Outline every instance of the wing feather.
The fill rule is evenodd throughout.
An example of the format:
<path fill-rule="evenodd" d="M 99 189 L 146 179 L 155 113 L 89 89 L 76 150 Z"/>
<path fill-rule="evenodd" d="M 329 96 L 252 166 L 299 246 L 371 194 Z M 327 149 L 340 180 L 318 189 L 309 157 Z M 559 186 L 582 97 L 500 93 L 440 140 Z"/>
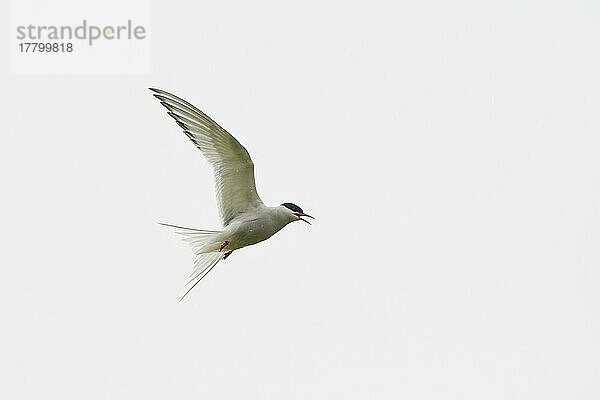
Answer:
<path fill-rule="evenodd" d="M 207 115 L 190 103 L 168 92 L 150 87 L 154 95 L 168 111 L 168 113 L 183 130 L 186 135 L 203 154 L 212 166 L 214 171 L 217 202 L 222 222 L 225 227 L 238 215 L 249 209 L 263 205 L 256 189 L 254 171 L 254 165 L 248 152 L 236 139 Z"/>

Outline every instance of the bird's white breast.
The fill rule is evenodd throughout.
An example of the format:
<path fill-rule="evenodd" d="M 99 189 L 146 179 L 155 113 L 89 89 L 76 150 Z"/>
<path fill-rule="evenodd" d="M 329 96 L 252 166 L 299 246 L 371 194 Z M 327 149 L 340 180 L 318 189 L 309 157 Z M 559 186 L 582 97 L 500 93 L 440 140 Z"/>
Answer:
<path fill-rule="evenodd" d="M 223 231 L 225 239 L 230 242 L 227 250 L 233 250 L 258 243 L 267 239 L 283 228 L 291 221 L 288 216 L 280 212 L 277 207 L 268 207 L 264 206 L 248 212 L 241 214 L 225 227 Z"/>

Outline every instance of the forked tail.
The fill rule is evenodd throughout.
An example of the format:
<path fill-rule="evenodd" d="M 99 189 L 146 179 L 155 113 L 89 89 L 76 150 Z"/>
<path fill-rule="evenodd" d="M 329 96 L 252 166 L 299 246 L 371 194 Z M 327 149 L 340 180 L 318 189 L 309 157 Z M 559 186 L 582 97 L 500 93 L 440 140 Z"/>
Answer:
<path fill-rule="evenodd" d="M 176 233 L 184 236 L 183 240 L 190 245 L 194 254 L 194 266 L 189 278 L 185 286 L 185 292 L 180 299 L 181 302 L 189 292 L 215 267 L 218 262 L 224 258 L 226 253 L 220 252 L 221 236 L 221 231 L 202 230 L 178 226 L 164 223 L 159 224 L 176 229 Z"/>

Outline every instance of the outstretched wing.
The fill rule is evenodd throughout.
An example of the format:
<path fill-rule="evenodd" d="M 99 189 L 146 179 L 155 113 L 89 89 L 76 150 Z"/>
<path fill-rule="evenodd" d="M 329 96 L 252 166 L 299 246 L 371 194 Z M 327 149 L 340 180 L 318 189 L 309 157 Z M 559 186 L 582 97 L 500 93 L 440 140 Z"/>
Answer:
<path fill-rule="evenodd" d="M 204 113 L 188 102 L 174 95 L 159 89 L 150 88 L 171 116 L 195 145 L 201 151 L 212 166 L 214 171 L 217 202 L 222 222 L 224 226 L 241 213 L 247 210 L 263 204 L 256 190 L 254 172 L 254 165 L 247 150 L 230 134 Z"/>

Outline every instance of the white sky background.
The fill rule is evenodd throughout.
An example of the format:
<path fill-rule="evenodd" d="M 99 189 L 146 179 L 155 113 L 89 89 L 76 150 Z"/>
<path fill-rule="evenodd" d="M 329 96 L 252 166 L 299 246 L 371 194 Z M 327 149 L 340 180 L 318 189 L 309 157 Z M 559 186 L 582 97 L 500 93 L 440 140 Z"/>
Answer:
<path fill-rule="evenodd" d="M 152 75 L 8 75 L 8 59 L 1 62 L 0 231 L 0 397 L 30 399 L 593 399 L 600 398 L 600 271 L 600 45 L 600 6 L 591 1 L 411 2 L 387 6 L 371 0 L 364 5 L 310 3 L 154 2 L 152 10 Z M 177 236 L 155 223 L 161 221 L 209 229 L 218 228 L 211 169 L 147 90 L 148 85 L 164 88 L 190 100 L 218 121 L 247 147 L 255 161 L 258 189 L 266 204 L 292 201 L 317 218 L 315 225 L 292 224 L 266 242 L 237 252 L 220 265 L 181 304 L 176 301 L 192 265 L 191 252 Z M 7 55 L 8 38 L 2 36 L 2 54 Z"/>

